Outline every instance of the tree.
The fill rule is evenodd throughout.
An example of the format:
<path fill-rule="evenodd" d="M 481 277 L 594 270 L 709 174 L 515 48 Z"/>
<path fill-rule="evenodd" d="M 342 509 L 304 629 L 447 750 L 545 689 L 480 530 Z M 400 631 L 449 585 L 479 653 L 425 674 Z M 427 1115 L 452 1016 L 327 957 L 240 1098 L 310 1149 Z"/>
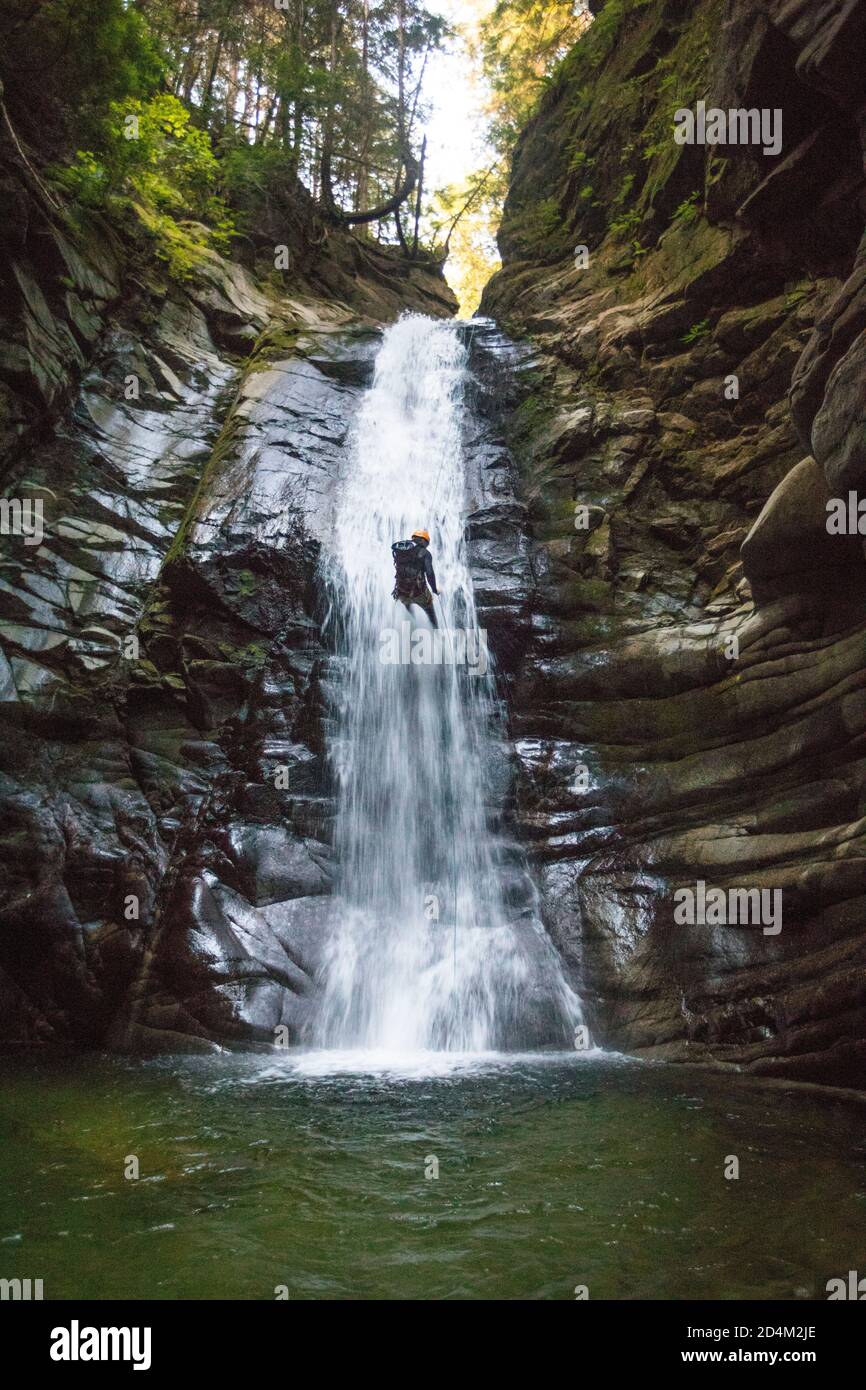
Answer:
<path fill-rule="evenodd" d="M 6 106 L 14 126 L 34 145 L 55 156 L 75 148 L 76 141 L 93 138 L 111 101 L 152 93 L 160 80 L 162 65 L 147 22 L 138 9 L 129 9 L 119 0 L 0 0 L 0 78 L 4 86 Z"/>
<path fill-rule="evenodd" d="M 511 153 L 518 134 L 525 127 L 553 72 L 593 20 L 587 5 L 569 0 L 470 0 L 466 0 L 466 18 L 461 28 L 470 53 L 489 93 L 486 105 L 487 138 L 493 157 L 461 185 L 437 191 L 432 222 L 443 253 L 451 255 L 449 278 L 460 299 L 462 313 L 474 312 L 484 284 L 499 265 L 495 239 L 508 184 Z"/>
<path fill-rule="evenodd" d="M 591 23 L 591 15 L 585 3 L 574 4 L 574 0 L 497 0 L 489 14 L 476 25 L 473 40 L 477 59 L 487 79 L 491 94 L 489 112 L 491 141 L 500 154 L 508 158 L 517 136 L 527 123 L 553 71 Z"/>
<path fill-rule="evenodd" d="M 74 174 L 94 197 L 113 139 L 110 115 L 113 103 L 151 98 L 160 90 L 182 103 L 195 126 L 208 137 L 229 188 L 243 182 L 245 162 L 252 180 L 303 181 L 329 219 L 365 234 L 377 223 L 379 237 L 409 200 L 414 226 L 407 251 L 418 255 L 424 211 L 420 171 L 425 117 L 424 82 L 428 54 L 443 41 L 447 26 L 419 0 L 19 0 L 0 0 L 0 18 L 8 10 L 8 105 L 13 124 L 18 111 L 37 143 L 46 124 L 41 112 L 28 121 L 34 70 L 58 74 L 46 84 L 57 113 L 58 138 L 51 143 L 50 155 L 82 153 Z"/>

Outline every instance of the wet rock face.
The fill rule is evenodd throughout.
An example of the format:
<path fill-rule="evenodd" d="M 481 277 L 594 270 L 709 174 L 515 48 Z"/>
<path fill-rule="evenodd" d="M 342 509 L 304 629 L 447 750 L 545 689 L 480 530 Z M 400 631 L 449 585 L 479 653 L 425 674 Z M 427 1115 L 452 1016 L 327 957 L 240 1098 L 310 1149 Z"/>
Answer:
<path fill-rule="evenodd" d="M 479 623 L 486 634 L 502 690 L 510 691 L 523 660 L 532 627 L 533 576 L 530 559 L 531 547 L 528 507 L 519 498 L 521 480 L 505 436 L 509 410 L 516 402 L 516 377 L 527 355 L 506 338 L 491 321 L 476 321 L 466 334 L 470 373 L 467 401 L 470 436 L 464 442 L 467 476 L 466 537 Z"/>
<path fill-rule="evenodd" d="M 347 246 L 333 264 L 314 248 L 282 297 L 267 295 L 245 269 L 214 256 L 184 288 L 161 283 L 151 266 L 129 278 L 123 248 L 105 227 L 71 237 L 25 194 L 4 250 L 4 346 L 0 355 L 0 445 L 4 499 L 0 603 L 0 1041 L 16 1044 L 78 1044 L 156 1050 L 273 1038 L 277 1025 L 296 1037 L 329 919 L 331 801 L 322 739 L 322 601 L 316 563 L 354 410 L 371 370 L 382 323 L 405 307 L 447 313 L 453 303 L 438 277 L 384 263 L 366 280 L 367 260 L 346 274 Z M 342 285 L 341 304 L 321 288 L 330 276 Z M 11 173 L 1 191 L 21 188 Z"/>
<path fill-rule="evenodd" d="M 342 453 L 379 335 L 374 331 L 319 325 L 292 336 L 292 356 L 286 356 L 280 335 L 265 334 L 238 391 L 186 521 L 186 534 L 163 568 L 162 581 L 140 625 L 159 677 L 178 692 L 169 736 L 151 680 L 140 676 L 129 716 L 137 739 L 161 773 L 194 740 L 204 782 L 202 798 L 186 804 L 184 821 L 171 805 L 168 827 L 176 837 L 147 951 L 129 1000 L 111 1025 L 111 1045 L 149 1050 L 223 1040 L 273 1042 L 278 1026 L 295 1039 L 307 1016 L 308 998 L 330 919 L 332 801 L 323 743 L 321 596 L 317 573 L 318 547 L 332 517 L 333 491 L 343 467 Z"/>
<path fill-rule="evenodd" d="M 615 1048 L 842 1084 L 866 1085 L 866 758 L 866 570 L 862 533 L 828 529 L 828 504 L 866 486 L 864 458 L 863 40 L 866 9 L 843 0 L 730 0 L 689 5 L 662 1 L 610 7 L 570 57 L 519 147 L 502 236 L 504 269 L 489 286 L 482 308 L 536 350 L 516 372 L 523 392 L 504 432 L 521 469 L 520 499 L 528 508 L 531 619 L 511 698 L 520 764 L 514 816 L 534 861 L 549 927 L 583 991 L 598 1038 Z M 714 150 L 672 144 L 667 75 L 678 76 L 677 104 L 782 108 L 786 141 L 775 160 L 749 147 Z M 762 889 L 781 894 L 781 931 L 770 922 L 771 896 L 741 921 L 730 895 Z M 690 922 L 684 895 L 723 893 L 724 909 Z M 582 242 L 589 249 L 589 268 L 578 269 L 572 252 Z"/>

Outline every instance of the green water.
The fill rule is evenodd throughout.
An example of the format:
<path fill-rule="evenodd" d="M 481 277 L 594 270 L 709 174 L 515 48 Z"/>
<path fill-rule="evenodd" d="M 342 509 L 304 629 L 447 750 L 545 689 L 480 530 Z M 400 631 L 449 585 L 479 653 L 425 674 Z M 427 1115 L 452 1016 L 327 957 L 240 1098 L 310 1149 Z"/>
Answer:
<path fill-rule="evenodd" d="M 575 1286 L 587 1285 L 591 1299 L 824 1299 L 826 1279 L 866 1267 L 866 1150 L 863 1106 L 841 1096 L 680 1070 L 572 1056 L 473 1059 L 417 1058 L 358 1072 L 370 1062 L 319 1054 L 306 1057 L 232 1055 L 138 1063 L 100 1058 L 4 1064 L 0 1084 L 0 1277 L 43 1278 L 46 1298 L 272 1299 L 279 1285 L 293 1298 L 573 1299 Z M 729 1154 L 740 1158 L 740 1179 L 723 1176 Z M 123 1177 L 128 1154 L 140 1160 L 138 1180 Z"/>

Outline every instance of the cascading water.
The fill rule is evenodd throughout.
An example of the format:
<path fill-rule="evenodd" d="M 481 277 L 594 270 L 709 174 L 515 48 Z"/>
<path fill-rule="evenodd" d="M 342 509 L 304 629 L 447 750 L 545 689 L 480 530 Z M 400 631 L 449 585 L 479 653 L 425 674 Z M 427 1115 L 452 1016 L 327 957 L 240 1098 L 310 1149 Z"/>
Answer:
<path fill-rule="evenodd" d="M 321 997 L 309 1040 L 322 1047 L 402 1050 L 481 1051 L 569 1041 L 580 1016 L 578 1001 L 562 976 L 559 960 L 533 911 L 509 912 L 503 887 L 505 847 L 489 827 L 489 775 L 501 748 L 495 685 L 477 619 L 463 542 L 464 474 L 462 443 L 467 354 L 456 326 L 410 315 L 387 331 L 377 358 L 374 381 L 360 409 L 335 523 L 333 552 L 325 557 L 336 639 L 334 728 L 330 748 L 338 794 L 336 926 L 320 976 Z M 394 603 L 391 543 L 426 525 L 430 530 L 440 598 L 438 639 L 421 611 Z"/>

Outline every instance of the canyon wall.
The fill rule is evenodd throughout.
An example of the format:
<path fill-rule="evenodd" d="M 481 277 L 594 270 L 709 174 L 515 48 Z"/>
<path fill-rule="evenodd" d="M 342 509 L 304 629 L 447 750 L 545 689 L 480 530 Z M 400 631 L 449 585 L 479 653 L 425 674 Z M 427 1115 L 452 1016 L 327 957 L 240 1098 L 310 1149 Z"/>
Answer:
<path fill-rule="evenodd" d="M 482 310 L 535 350 L 520 369 L 521 399 L 507 422 L 531 534 L 532 585 L 510 629 L 521 654 L 510 698 L 521 766 L 512 814 L 532 852 L 550 930 L 583 990 L 597 1039 L 609 1046 L 652 1057 L 733 1065 L 757 1073 L 863 1086 L 866 1078 L 866 573 L 862 535 L 828 533 L 827 500 L 866 490 L 866 182 L 866 6 L 855 0 L 610 0 L 564 63 L 518 145 L 500 239 L 504 267 L 485 292 Z M 751 145 L 677 144 L 676 112 L 706 107 L 782 111 L 784 136 L 777 155 Z M 674 894 L 702 883 L 721 890 L 767 888 L 782 893 L 783 928 L 676 921 Z"/>

